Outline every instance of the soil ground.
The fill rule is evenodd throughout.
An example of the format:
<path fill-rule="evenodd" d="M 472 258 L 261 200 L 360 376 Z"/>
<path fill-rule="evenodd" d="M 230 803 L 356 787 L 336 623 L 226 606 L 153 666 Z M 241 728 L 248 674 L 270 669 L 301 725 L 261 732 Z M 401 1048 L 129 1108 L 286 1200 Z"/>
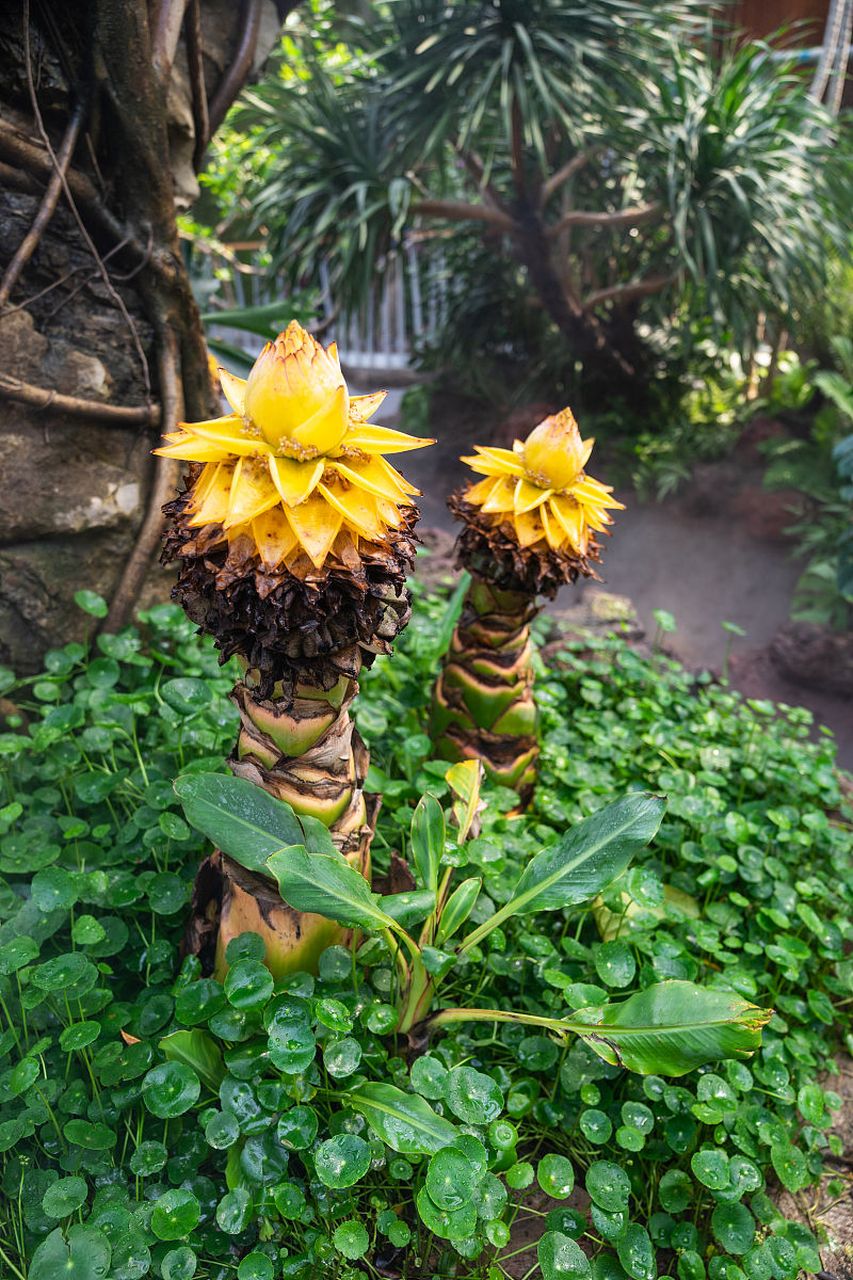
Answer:
<path fill-rule="evenodd" d="M 733 642 L 730 669 L 731 682 L 748 696 L 808 707 L 815 717 L 815 734 L 823 724 L 835 734 L 840 765 L 853 770 L 853 702 L 788 681 L 771 663 L 765 650 L 776 631 L 788 620 L 792 590 L 802 569 L 787 544 L 754 536 L 744 519 L 706 509 L 700 514 L 689 514 L 679 496 L 661 503 L 642 503 L 632 492 L 616 491 L 628 509 L 616 514 L 613 537 L 606 541 L 600 573 L 607 591 L 630 598 L 649 637 L 655 632 L 654 611 L 663 608 L 675 617 L 678 631 L 666 637 L 666 647 L 691 668 L 722 669 L 727 637 L 720 624 L 725 620 L 736 624 L 747 633 Z M 408 477 L 421 488 L 422 527 L 453 531 L 454 525 L 444 503 L 447 495 L 471 474 L 458 458 L 477 441 L 511 444 L 511 437 L 482 406 L 436 396 L 430 430 L 438 437 L 434 447 L 405 455 L 400 461 Z M 401 391 L 392 391 L 376 420 L 399 427 Z M 564 590 L 554 607 L 564 609 L 597 588 L 589 581 Z"/>

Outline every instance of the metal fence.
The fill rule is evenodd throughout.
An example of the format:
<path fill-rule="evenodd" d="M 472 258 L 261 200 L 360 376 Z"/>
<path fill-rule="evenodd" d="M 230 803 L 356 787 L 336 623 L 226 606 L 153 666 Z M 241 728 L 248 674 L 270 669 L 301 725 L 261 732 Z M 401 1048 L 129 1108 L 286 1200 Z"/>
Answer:
<path fill-rule="evenodd" d="M 343 311 L 336 303 L 328 264 L 321 264 L 318 283 L 321 300 L 321 320 L 324 341 L 336 340 L 343 363 L 362 370 L 404 373 L 411 367 L 413 353 L 436 338 L 446 320 L 449 302 L 449 288 L 444 254 L 436 250 L 425 253 L 410 243 L 388 257 L 363 305 L 355 311 Z M 288 289 L 280 278 L 238 258 L 206 251 L 195 270 L 197 288 L 206 310 L 253 307 L 268 304 L 287 297 Z M 229 326 L 215 326 L 216 335 L 250 354 L 257 348 L 257 337 Z"/>

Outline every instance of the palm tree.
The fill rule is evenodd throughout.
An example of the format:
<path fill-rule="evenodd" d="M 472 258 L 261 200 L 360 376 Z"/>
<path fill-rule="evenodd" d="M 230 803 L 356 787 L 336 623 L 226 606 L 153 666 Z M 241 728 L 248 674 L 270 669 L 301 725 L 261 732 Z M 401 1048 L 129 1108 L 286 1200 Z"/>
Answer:
<path fill-rule="evenodd" d="M 828 190 L 829 121 L 794 68 L 760 45 L 718 54 L 699 5 L 600 0 L 580 6 L 557 0 L 399 0 L 362 33 L 373 57 L 354 57 L 349 67 L 315 60 L 305 80 L 268 79 L 247 97 L 240 118 L 269 158 L 248 190 L 278 264 L 298 277 L 331 260 L 336 295 L 348 307 L 364 300 L 367 285 L 407 229 L 427 245 L 481 241 L 492 255 L 513 261 L 540 309 L 563 338 L 567 364 L 583 363 L 585 386 L 598 375 L 612 401 L 614 387 L 649 373 L 653 354 L 640 321 L 671 316 L 679 303 L 734 327 L 743 344 L 753 339 L 757 312 L 785 316 L 819 280 L 825 238 L 844 227 L 843 199 Z"/>

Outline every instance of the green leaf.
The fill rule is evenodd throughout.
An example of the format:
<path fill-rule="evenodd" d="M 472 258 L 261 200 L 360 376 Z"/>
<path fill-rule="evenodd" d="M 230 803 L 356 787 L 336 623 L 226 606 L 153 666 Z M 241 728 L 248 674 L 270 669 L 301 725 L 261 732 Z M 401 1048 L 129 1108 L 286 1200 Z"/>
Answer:
<path fill-rule="evenodd" d="M 193 1068 L 182 1061 L 170 1061 L 153 1068 L 145 1075 L 142 1084 L 142 1097 L 149 1111 L 161 1119 L 170 1119 L 181 1115 L 192 1107 L 198 1099 L 201 1087 L 199 1076 Z"/>
<path fill-rule="evenodd" d="M 558 1231 L 546 1231 L 541 1237 L 537 1246 L 537 1256 L 543 1280 L 583 1280 L 591 1274 L 591 1263 L 574 1239 Z"/>
<path fill-rule="evenodd" d="M 317 1176 L 324 1185 L 335 1190 L 346 1189 L 356 1184 L 369 1170 L 371 1159 L 371 1150 L 369 1144 L 362 1138 L 353 1134 L 343 1133 L 326 1140 L 319 1145 L 314 1153 L 314 1165 Z"/>
<path fill-rule="evenodd" d="M 74 592 L 74 602 L 80 609 L 91 616 L 99 618 L 106 617 L 108 610 L 107 602 L 98 593 L 85 589 Z"/>
<path fill-rule="evenodd" d="M 565 1156 L 555 1153 L 548 1153 L 540 1159 L 537 1166 L 537 1178 L 540 1188 L 549 1196 L 556 1199 L 564 1199 L 570 1195 L 574 1186 L 574 1171 L 570 1160 Z"/>
<path fill-rule="evenodd" d="M 198 773 L 179 777 L 174 785 L 188 821 L 217 847 L 249 870 L 266 874 L 267 859 L 273 854 L 291 845 L 305 845 L 319 852 L 337 852 L 327 831 L 319 835 L 313 824 L 309 832 L 289 806 L 247 780 L 224 774 Z"/>
<path fill-rule="evenodd" d="M 394 894 L 384 895 L 379 899 L 382 909 L 401 926 L 408 931 L 412 926 L 423 921 L 435 908 L 436 896 L 434 891 L 415 889 Z"/>
<path fill-rule="evenodd" d="M 702 987 L 690 982 L 674 980 L 655 984 L 619 1003 L 577 1010 L 568 1025 L 597 1054 L 608 1062 L 642 1074 L 683 1075 L 699 1066 L 724 1059 L 747 1057 L 761 1045 L 761 1030 L 772 1014 L 731 993 Z"/>
<path fill-rule="evenodd" d="M 295 845 L 275 852 L 267 861 L 267 869 L 277 882 L 282 899 L 298 911 L 316 913 L 343 924 L 377 931 L 393 926 L 395 922 L 380 907 L 380 897 L 371 891 L 366 880 L 336 852 L 334 856 L 308 852 L 303 846 Z"/>
<path fill-rule="evenodd" d="M 450 1211 L 458 1209 L 472 1201 L 475 1189 L 479 1181 L 479 1173 L 464 1152 L 453 1147 L 447 1147 L 436 1153 L 430 1160 L 426 1177 L 426 1187 L 432 1201 L 439 1209 Z"/>
<path fill-rule="evenodd" d="M 399 1153 L 430 1155 L 453 1143 L 458 1131 L 454 1125 L 436 1113 L 423 1098 L 404 1092 L 395 1086 L 377 1082 L 367 1082 L 346 1094 L 347 1104 L 364 1117 L 383 1142 Z"/>
<path fill-rule="evenodd" d="M 110 1271 L 112 1251 L 109 1241 L 103 1232 L 92 1227 L 74 1224 L 65 1237 L 59 1227 L 51 1232 L 35 1249 L 28 1273 L 28 1280 L 105 1280 Z"/>
<path fill-rule="evenodd" d="M 53 1219 L 62 1219 L 74 1212 L 85 1203 L 88 1194 L 86 1180 L 74 1175 L 58 1179 L 49 1186 L 42 1199 L 42 1207 L 45 1214 Z"/>
<path fill-rule="evenodd" d="M 156 1201 L 151 1218 L 151 1230 L 159 1240 L 170 1241 L 180 1239 L 186 1236 L 197 1226 L 200 1219 L 200 1207 L 198 1199 L 191 1191 L 183 1188 L 175 1188 L 167 1191 Z"/>
<path fill-rule="evenodd" d="M 751 1246 L 755 1236 L 755 1220 L 745 1205 L 738 1203 L 723 1203 L 717 1205 L 712 1213 L 711 1223 L 714 1236 L 723 1249 L 729 1254 L 740 1255 L 746 1253 Z"/>
<path fill-rule="evenodd" d="M 482 886 L 482 878 L 472 877 L 462 882 L 449 897 L 441 913 L 435 941 L 440 945 L 447 941 L 466 921 L 474 908 Z"/>
<path fill-rule="evenodd" d="M 612 1213 L 626 1210 L 630 1200 L 631 1186 L 627 1173 L 618 1165 L 610 1161 L 602 1160 L 593 1162 L 587 1171 L 585 1178 L 585 1187 L 592 1201 L 607 1212 Z"/>
<path fill-rule="evenodd" d="M 366 1253 L 370 1243 L 368 1233 L 363 1224 L 353 1218 L 337 1225 L 333 1235 L 333 1241 L 335 1248 L 349 1260 L 354 1261 L 360 1258 Z"/>
<path fill-rule="evenodd" d="M 448 1075 L 445 1087 L 445 1098 L 451 1110 L 464 1124 L 481 1125 L 490 1123 L 498 1117 L 503 1109 L 504 1099 L 499 1085 L 491 1076 L 465 1065 L 453 1068 Z"/>
<path fill-rule="evenodd" d="M 221 1052 L 213 1038 L 207 1033 L 199 1029 L 177 1031 L 160 1040 L 159 1046 L 168 1060 L 188 1065 L 213 1092 L 217 1093 L 226 1073 Z"/>
<path fill-rule="evenodd" d="M 433 892 L 437 890 L 439 869 L 444 851 L 446 835 L 444 813 L 438 800 L 428 792 L 419 801 L 412 818 L 410 835 L 412 858 L 418 879 L 425 888 Z"/>
<path fill-rule="evenodd" d="M 462 947 L 466 949 L 478 942 L 495 927 L 511 916 L 529 914 L 542 910 L 558 910 L 590 900 L 626 869 L 632 857 L 652 839 L 659 828 L 665 809 L 665 800 L 650 793 L 632 793 L 605 807 L 579 823 L 553 845 L 533 857 L 527 865 L 509 901 L 494 915 L 465 939 Z"/>

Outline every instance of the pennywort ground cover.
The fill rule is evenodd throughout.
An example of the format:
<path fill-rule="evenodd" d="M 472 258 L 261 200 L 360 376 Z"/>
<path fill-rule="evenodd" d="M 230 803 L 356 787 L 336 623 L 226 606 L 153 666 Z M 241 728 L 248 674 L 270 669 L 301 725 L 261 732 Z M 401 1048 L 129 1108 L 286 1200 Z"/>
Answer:
<path fill-rule="evenodd" d="M 487 788 L 478 832 L 461 839 L 445 764 L 429 760 L 424 694 L 454 615 L 443 597 L 417 600 L 418 617 L 390 665 L 381 659 L 364 680 L 357 721 L 373 752 L 369 785 L 384 795 L 374 850 L 377 876 L 400 873 L 395 851 L 416 867 L 423 852 L 412 815 L 429 792 L 448 819 L 442 855 L 457 887 L 480 882 L 458 936 L 480 935 L 441 979 L 438 1004 L 510 1008 L 533 1019 L 572 1020 L 577 1010 L 645 998 L 658 982 L 697 983 L 704 992 L 776 1009 L 758 1052 L 678 1076 L 630 1074 L 584 1039 L 517 1022 L 451 1021 L 418 1046 L 397 1035 L 400 974 L 378 933 L 324 951 L 316 975 L 297 973 L 274 983 L 252 934 L 231 941 L 224 983 L 206 976 L 180 946 L 196 866 L 208 847 L 186 820 L 179 795 L 218 769 L 237 719 L 225 696 L 233 680 L 175 607 L 153 609 L 122 635 L 53 652 L 36 680 L 2 679 L 12 718 L 4 731 L 0 853 L 0 1269 L 33 1280 L 171 1280 L 371 1275 L 489 1277 L 517 1274 L 517 1224 L 539 1223 L 538 1270 L 545 1278 L 779 1280 L 820 1267 L 814 1236 L 777 1210 L 775 1189 L 801 1190 L 822 1179 L 840 1195 L 832 1058 L 850 1039 L 850 807 L 841 792 L 830 740 L 808 742 L 808 713 L 752 702 L 659 656 L 644 659 L 619 639 L 565 644 L 536 676 L 543 726 L 540 778 L 533 812 L 513 817 L 514 794 Z M 615 882 L 587 902 L 519 917 L 505 910 L 530 860 L 615 800 L 643 791 L 668 797 L 660 828 Z M 453 940 L 434 933 L 429 946 L 449 952 Z"/>

